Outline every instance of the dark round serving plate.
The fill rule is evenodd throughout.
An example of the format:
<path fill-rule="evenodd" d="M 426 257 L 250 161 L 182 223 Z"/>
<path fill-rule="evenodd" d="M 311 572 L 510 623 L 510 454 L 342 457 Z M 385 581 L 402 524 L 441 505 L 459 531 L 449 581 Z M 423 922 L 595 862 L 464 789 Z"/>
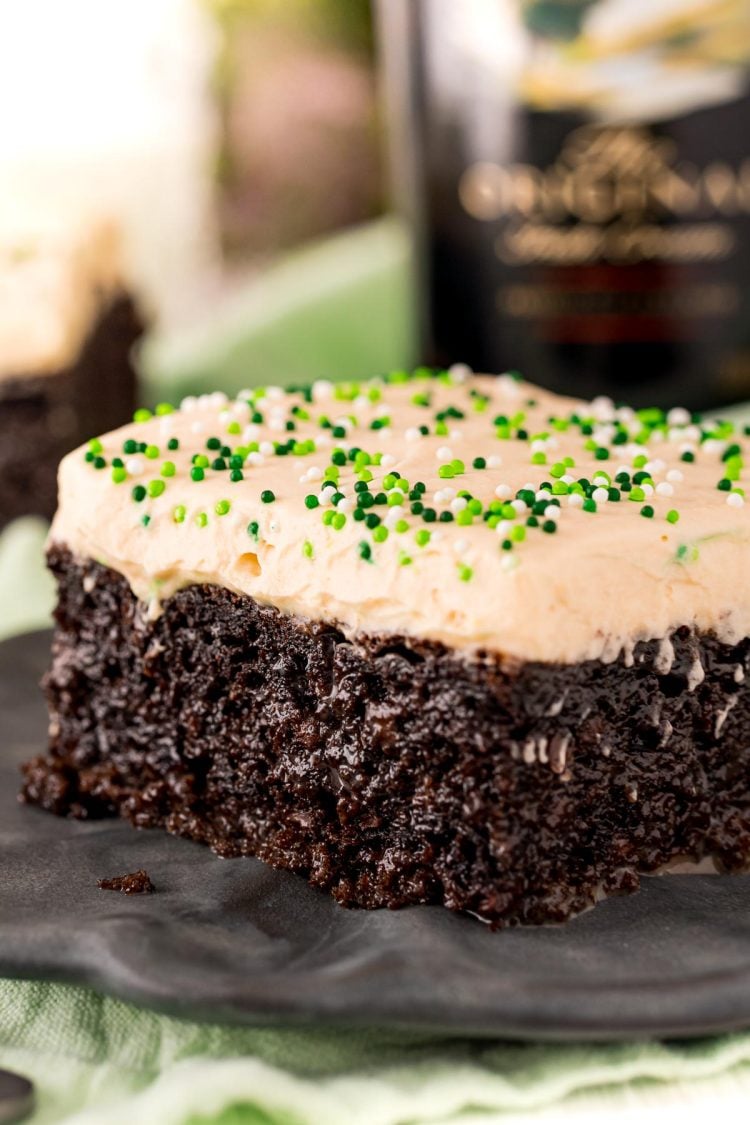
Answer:
<path fill-rule="evenodd" d="M 293 875 L 273 871 L 254 860 L 222 860 L 200 846 L 157 832 L 138 832 L 122 822 L 72 823 L 17 803 L 17 764 L 44 747 L 45 715 L 37 684 L 46 660 L 48 633 L 17 638 L 0 646 L 0 974 L 88 983 L 122 998 L 190 1017 L 237 1022 L 332 1021 L 430 1029 L 447 1034 L 485 1034 L 529 1038 L 618 1039 L 642 1035 L 689 1036 L 750 1026 L 750 877 L 676 876 L 648 879 L 638 895 L 610 900 L 564 926 L 491 932 L 479 922 L 433 907 L 391 912 L 346 911 Z M 97 889 L 98 879 L 146 868 L 158 890 L 154 895 L 129 897 Z"/>

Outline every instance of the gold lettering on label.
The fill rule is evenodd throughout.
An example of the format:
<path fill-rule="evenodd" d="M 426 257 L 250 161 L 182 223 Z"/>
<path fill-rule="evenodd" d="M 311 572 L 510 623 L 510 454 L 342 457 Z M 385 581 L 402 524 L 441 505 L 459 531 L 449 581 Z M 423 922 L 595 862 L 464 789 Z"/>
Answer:
<path fill-rule="evenodd" d="M 677 163 L 678 151 L 672 139 L 652 136 L 646 128 L 585 126 L 573 131 L 568 137 L 557 160 L 545 170 L 526 164 L 503 165 L 483 161 L 469 166 L 459 180 L 458 191 L 461 205 L 468 214 L 481 221 L 493 221 L 509 215 L 537 222 L 558 223 L 571 220 L 604 225 L 623 219 L 633 222 L 647 222 L 670 216 L 730 216 L 750 211 L 750 158 L 735 168 L 724 162 L 715 162 L 702 169 L 688 162 Z"/>
<path fill-rule="evenodd" d="M 615 263 L 654 261 L 672 263 L 711 262 L 725 259 L 735 250 L 736 240 L 733 231 L 719 223 L 700 223 L 674 227 L 663 227 L 652 223 L 635 226 L 623 223 L 604 226 L 582 223 L 566 227 L 524 222 L 510 226 L 495 239 L 495 251 L 500 260 L 509 265 L 540 263 L 562 265 L 584 264 L 602 259 Z"/>

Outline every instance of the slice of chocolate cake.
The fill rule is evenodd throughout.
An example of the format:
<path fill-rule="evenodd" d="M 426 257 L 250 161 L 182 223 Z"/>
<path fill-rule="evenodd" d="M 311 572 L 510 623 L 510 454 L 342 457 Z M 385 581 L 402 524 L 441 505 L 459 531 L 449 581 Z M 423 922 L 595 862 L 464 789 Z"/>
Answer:
<path fill-rule="evenodd" d="M 62 456 L 94 433 L 119 425 L 132 416 L 135 393 L 135 377 L 131 359 L 132 348 L 142 330 L 141 320 L 122 280 L 117 234 L 111 225 L 101 222 L 64 229 L 47 226 L 0 237 L 0 527 L 20 515 L 37 514 L 50 519 L 56 507 L 56 470 Z"/>
<path fill-rule="evenodd" d="M 475 377 L 457 369 L 286 393 L 273 389 L 192 399 L 89 443 L 64 460 L 48 557 L 60 590 L 52 665 L 45 684 L 51 713 L 49 753 L 25 766 L 24 799 L 78 817 L 116 815 L 205 842 L 222 855 L 248 854 L 300 873 L 345 904 L 372 907 L 438 902 L 498 923 L 559 921 L 678 859 L 711 859 L 728 872 L 750 867 L 750 521 L 743 491 L 746 436 L 728 423 L 559 398 L 511 377 Z"/>

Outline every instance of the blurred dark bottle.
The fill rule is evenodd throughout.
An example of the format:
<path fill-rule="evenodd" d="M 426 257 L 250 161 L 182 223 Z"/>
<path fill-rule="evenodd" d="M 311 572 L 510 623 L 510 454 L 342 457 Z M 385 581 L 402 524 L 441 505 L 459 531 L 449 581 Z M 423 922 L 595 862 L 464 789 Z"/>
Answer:
<path fill-rule="evenodd" d="M 750 397 L 750 2 L 744 0 L 543 0 L 380 0 L 380 35 L 390 109 L 396 188 L 416 233 L 424 358 L 436 363 L 464 361 L 484 371 L 518 370 L 554 390 L 590 397 L 601 393 L 640 405 L 683 403 L 700 409 Z"/>

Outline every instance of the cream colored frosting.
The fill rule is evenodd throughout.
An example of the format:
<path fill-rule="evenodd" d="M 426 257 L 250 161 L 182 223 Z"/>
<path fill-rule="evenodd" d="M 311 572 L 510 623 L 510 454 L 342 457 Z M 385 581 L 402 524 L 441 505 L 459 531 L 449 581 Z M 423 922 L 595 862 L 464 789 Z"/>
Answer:
<path fill-rule="evenodd" d="M 616 416 L 635 438 L 642 426 L 630 410 L 615 411 L 608 399 L 587 405 L 555 396 L 509 377 L 467 376 L 455 369 L 450 383 L 423 379 L 392 385 L 360 388 L 351 401 L 340 401 L 330 384 L 315 384 L 312 404 L 273 389 L 254 406 L 215 395 L 186 401 L 176 413 L 129 425 L 101 439 L 106 466 L 96 470 L 79 449 L 65 458 L 60 469 L 60 505 L 50 537 L 82 557 L 97 559 L 124 575 L 135 593 L 157 615 L 161 600 L 189 583 L 214 583 L 306 618 L 338 621 L 348 632 L 372 631 L 430 638 L 464 650 L 488 649 L 511 658 L 572 662 L 587 658 L 613 659 L 639 639 L 664 637 L 675 626 L 690 625 L 731 640 L 750 633 L 750 511 L 739 492 L 717 490 L 728 441 L 714 438 L 700 444 L 700 432 L 683 410 L 669 413 L 669 432 L 642 444 L 610 445 Z M 560 496 L 560 509 L 548 504 L 540 523 L 556 516 L 556 533 L 529 526 L 525 540 L 503 550 L 513 526 L 524 524 L 530 512 L 492 529 L 480 516 L 469 526 L 437 521 L 427 524 L 409 505 L 370 507 L 390 528 L 386 542 L 374 542 L 372 531 L 353 518 L 355 470 L 349 461 L 339 472 L 346 524 L 339 530 L 322 522 L 326 507 L 306 508 L 304 496 L 321 493 L 321 477 L 338 446 L 384 455 L 369 488 L 377 493 L 386 472 L 426 485 L 423 501 L 438 512 L 462 507 L 456 492 L 464 488 L 484 504 L 553 479 L 552 466 L 570 456 L 575 461 L 563 483 L 605 471 L 612 477 L 645 454 L 651 479 L 643 501 L 598 499 L 596 512 L 582 511 L 580 498 Z M 229 472 L 206 468 L 203 481 L 190 480 L 191 457 L 214 435 L 231 446 L 258 441 L 261 450 L 249 453 L 242 481 L 230 482 Z M 520 413 L 529 440 L 498 438 L 493 419 Z M 315 453 L 274 456 L 271 442 L 315 440 Z M 593 437 L 574 425 L 559 433 L 549 421 L 575 412 L 592 419 Z M 132 488 L 159 479 L 167 485 L 160 496 L 134 502 Z M 159 447 L 156 459 L 122 453 L 127 438 Z M 291 405 L 300 403 L 312 416 L 292 433 L 284 432 Z M 435 434 L 435 416 L 449 406 L 466 416 L 446 418 L 447 434 Z M 318 424 L 321 414 L 349 429 L 340 441 Z M 439 467 L 460 458 L 466 471 L 451 479 L 440 479 Z M 110 459 L 121 456 L 129 479 L 114 484 Z M 611 449 L 608 461 L 598 460 L 586 441 Z M 175 464 L 174 476 L 159 477 L 163 461 Z M 430 531 L 430 543 L 419 547 L 416 533 Z M 167 452 L 167 439 L 177 437 L 180 450 Z M 431 398 L 429 407 L 411 401 L 423 393 Z M 264 489 L 276 494 L 272 504 L 260 500 Z M 223 500 L 231 501 L 226 515 L 215 511 Z M 671 509 L 680 513 L 677 524 L 665 518 Z M 251 420 L 255 408 L 263 413 L 262 425 Z M 694 464 L 680 460 L 684 452 L 696 454 Z M 653 519 L 641 514 L 646 503 L 654 509 Z M 473 468 L 476 457 L 485 458 L 486 468 Z M 246 528 L 257 522 L 257 543 Z"/>
<path fill-rule="evenodd" d="M 109 222 L 97 220 L 88 224 L 33 224 L 27 228 L 14 225 L 11 230 L 0 229 L 0 379 L 23 375 L 40 375 L 58 372 L 75 360 L 101 306 L 120 285 L 119 238 L 115 227 Z"/>

